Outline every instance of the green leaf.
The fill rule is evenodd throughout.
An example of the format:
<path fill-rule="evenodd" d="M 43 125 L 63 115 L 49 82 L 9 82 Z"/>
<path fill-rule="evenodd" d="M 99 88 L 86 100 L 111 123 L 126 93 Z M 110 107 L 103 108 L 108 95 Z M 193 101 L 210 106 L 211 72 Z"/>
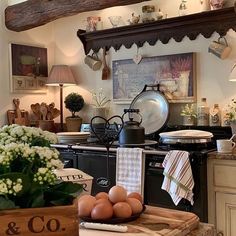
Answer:
<path fill-rule="evenodd" d="M 71 182 L 67 181 L 69 182 L 63 181 L 65 182 L 62 182 L 51 187 L 52 191 L 59 191 L 70 194 L 75 194 L 73 193 L 77 194 L 81 192 L 82 192 L 83 189 L 81 184 Z"/>
<path fill-rule="evenodd" d="M 0 196 L 0 210 L 13 209 L 18 208 L 20 207 L 16 206 L 14 202 L 10 200 L 5 198 L 6 197 Z"/>
<path fill-rule="evenodd" d="M 41 207 L 45 206 L 44 193 L 41 189 L 40 191 L 34 192 L 36 193 L 32 195 L 33 200 L 31 206 L 29 207 Z"/>
<path fill-rule="evenodd" d="M 46 147 L 50 147 L 50 142 L 44 138 L 42 137 L 35 137 L 31 142 L 30 146 L 37 146 Z"/>
<path fill-rule="evenodd" d="M 61 191 L 57 191 L 50 189 L 48 189 L 45 193 L 45 199 L 47 203 L 46 205 L 68 205 L 72 203 L 74 198 L 73 194 L 71 194 L 65 193 Z"/>

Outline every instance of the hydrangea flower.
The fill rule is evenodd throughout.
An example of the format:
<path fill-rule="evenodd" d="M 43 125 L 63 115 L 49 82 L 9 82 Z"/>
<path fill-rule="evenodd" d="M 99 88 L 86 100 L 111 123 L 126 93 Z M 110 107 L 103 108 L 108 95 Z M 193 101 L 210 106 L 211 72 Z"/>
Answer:
<path fill-rule="evenodd" d="M 52 144 L 57 143 L 57 138 L 56 134 L 44 131 L 38 128 L 14 125 L 0 127 L 0 209 L 24 208 L 31 207 L 39 207 L 62 203 L 62 205 L 71 203 L 75 196 L 75 191 L 83 190 L 80 185 L 67 182 L 62 184 L 60 182 L 55 175 L 54 170 L 63 168 L 63 163 L 60 158 L 59 152 L 54 148 L 49 145 Z M 64 187 L 67 191 L 63 191 Z"/>

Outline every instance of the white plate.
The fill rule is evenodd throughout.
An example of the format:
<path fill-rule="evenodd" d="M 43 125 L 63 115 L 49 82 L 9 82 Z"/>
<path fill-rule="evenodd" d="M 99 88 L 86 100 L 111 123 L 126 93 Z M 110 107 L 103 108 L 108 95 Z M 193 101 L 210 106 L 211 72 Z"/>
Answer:
<path fill-rule="evenodd" d="M 82 136 L 86 136 L 90 135 L 90 132 L 61 132 L 57 133 L 57 136 L 64 136 L 62 137 L 71 136 L 80 136 L 78 137 Z"/>

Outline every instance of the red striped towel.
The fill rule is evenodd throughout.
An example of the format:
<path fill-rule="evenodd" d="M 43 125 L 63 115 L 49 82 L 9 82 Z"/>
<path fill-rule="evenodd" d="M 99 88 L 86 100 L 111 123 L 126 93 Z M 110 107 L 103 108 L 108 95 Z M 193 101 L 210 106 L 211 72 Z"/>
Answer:
<path fill-rule="evenodd" d="M 133 192 L 137 192 L 143 195 L 143 184 L 144 180 L 143 165 L 144 161 L 143 160 L 143 149 L 139 148 L 117 148 L 116 170 L 116 184 L 122 186 L 126 189 L 128 193 Z"/>
<path fill-rule="evenodd" d="M 190 201 L 193 206 L 193 193 L 194 181 L 193 179 L 191 167 L 189 159 L 189 153 L 185 151 L 182 151 L 174 150 L 169 152 L 168 152 L 162 164 L 164 168 L 164 172 L 163 173 L 165 177 L 164 178 L 162 185 L 162 189 L 167 191 L 170 195 L 175 205 L 177 205 L 182 198 L 184 198 Z"/>

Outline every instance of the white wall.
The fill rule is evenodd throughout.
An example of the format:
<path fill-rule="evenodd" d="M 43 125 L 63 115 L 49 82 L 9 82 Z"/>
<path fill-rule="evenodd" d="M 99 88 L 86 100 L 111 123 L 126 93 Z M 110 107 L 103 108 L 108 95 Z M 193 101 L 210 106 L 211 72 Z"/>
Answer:
<path fill-rule="evenodd" d="M 43 102 L 43 101 L 48 103 L 54 101 L 54 93 L 52 89 L 45 94 L 10 94 L 10 77 L 9 70 L 10 72 L 9 63 L 9 43 L 13 42 L 36 46 L 42 46 L 48 48 L 48 61 L 50 66 L 54 60 L 54 40 L 52 28 L 54 24 L 49 24 L 45 26 L 19 33 L 14 32 L 6 29 L 5 24 L 4 11 L 7 6 L 7 0 L 1 0 L 0 3 L 1 18 L 0 19 L 0 53 L 1 57 L 0 70 L 0 126 L 7 123 L 7 119 L 6 114 L 7 110 L 14 108 L 12 101 L 13 98 L 20 98 L 21 103 L 20 108 L 25 110 L 30 111 L 30 106 L 32 103 Z"/>
<path fill-rule="evenodd" d="M 154 4 L 164 12 L 162 13 L 168 13 L 168 17 L 178 15 L 179 1 L 174 1 L 160 0 L 158 1 L 153 1 L 122 7 L 116 7 L 99 11 L 79 14 L 75 16 L 60 19 L 55 22 L 55 63 L 67 62 L 73 66 L 79 78 L 80 83 L 78 88 L 70 88 L 65 92 L 76 91 L 81 92 L 86 98 L 87 102 L 91 102 L 88 91 L 92 88 L 96 87 L 97 89 L 101 87 L 105 89 L 109 97 L 112 97 L 112 80 L 101 81 L 101 70 L 95 72 L 88 68 L 83 62 L 85 55 L 80 41 L 75 34 L 79 28 L 85 29 L 87 16 L 96 15 L 101 16 L 104 24 L 104 28 L 112 27 L 107 16 L 116 15 L 121 15 L 125 22 L 130 18 L 132 12 L 135 12 L 135 15 L 142 14 L 141 10 L 143 5 L 150 4 Z M 218 103 L 222 109 L 229 101 L 232 97 L 236 96 L 236 83 L 228 82 L 227 78 L 230 72 L 231 67 L 235 60 L 236 56 L 236 49 L 234 46 L 236 43 L 236 33 L 230 30 L 227 35 L 228 44 L 233 48 L 229 58 L 222 60 L 208 53 L 208 47 L 211 41 L 218 39 L 218 34 L 215 33 L 209 40 L 200 35 L 196 40 L 192 41 L 185 37 L 182 42 L 178 43 L 172 39 L 168 44 L 162 44 L 159 40 L 154 47 L 146 44 L 138 51 L 144 56 L 154 56 L 190 52 L 196 52 L 197 82 L 197 98 L 199 102 L 202 97 L 206 97 L 209 105 L 213 106 L 214 103 Z M 112 60 L 132 58 L 136 53 L 136 48 L 134 45 L 130 50 L 123 47 L 116 53 L 112 47 L 109 52 L 109 66 L 111 67 Z M 178 114 L 181 106 L 176 105 L 172 105 L 171 110 L 172 114 L 177 114 L 178 117 L 171 115 L 171 123 L 177 123 L 181 122 L 181 118 Z M 190 14 L 201 10 L 200 1 L 188 1 L 188 7 Z M 111 108 L 110 115 L 123 113 L 124 105 L 119 105 L 111 103 Z M 89 118 L 91 112 L 83 116 Z M 82 110 L 86 113 L 89 109 Z"/>
<path fill-rule="evenodd" d="M 143 5 L 152 4 L 159 8 L 170 17 L 178 15 L 179 1 L 163 0 L 153 1 L 121 7 L 116 7 L 94 12 L 83 13 L 73 16 L 60 19 L 43 27 L 39 27 L 35 29 L 20 33 L 11 32 L 5 29 L 4 25 L 3 10 L 5 1 L 1 1 L 2 18 L 1 27 L 1 35 L 5 35 L 0 40 L 0 49 L 4 51 L 2 55 L 7 58 L 0 66 L 2 72 L 2 76 L 0 80 L 4 87 L 0 94 L 0 99 L 5 101 L 0 106 L 2 112 L 1 119 L 2 123 L 5 118 L 5 112 L 12 107 L 11 100 L 13 96 L 9 94 L 8 83 L 9 76 L 8 69 L 8 58 L 7 45 L 9 40 L 15 41 L 43 44 L 49 48 L 49 65 L 65 63 L 71 66 L 78 82 L 78 86 L 68 87 L 64 89 L 64 96 L 73 91 L 81 93 L 85 98 L 87 104 L 91 102 L 90 90 L 95 89 L 104 88 L 108 97 L 112 98 L 112 79 L 105 81 L 101 81 L 101 70 L 95 72 L 90 69 L 84 64 L 83 60 L 85 56 L 82 45 L 76 34 L 79 28 L 85 29 L 86 23 L 86 17 L 94 15 L 98 15 L 102 17 L 105 29 L 111 27 L 108 16 L 115 15 L 121 15 L 125 22 L 131 17 L 132 11 L 136 14 L 142 14 L 141 10 Z M 201 97 L 206 97 L 210 106 L 218 102 L 221 108 L 225 106 L 231 99 L 236 96 L 236 83 L 226 81 L 231 68 L 235 60 L 236 56 L 236 49 L 234 46 L 236 43 L 236 33 L 230 30 L 227 35 L 228 44 L 233 48 L 229 58 L 221 60 L 207 52 L 210 41 L 218 39 L 216 32 L 210 39 L 206 39 L 200 35 L 196 40 L 192 41 L 185 37 L 182 42 L 178 43 L 171 39 L 168 44 L 164 44 L 157 42 L 155 46 L 144 45 L 139 51 L 143 56 L 154 56 L 190 52 L 196 52 L 197 82 L 197 98 L 199 102 Z M 134 46 L 130 49 L 122 48 L 116 52 L 111 48 L 109 52 L 109 66 L 111 67 L 112 60 L 132 58 L 136 53 L 136 47 Z M 22 96 L 22 108 L 27 109 L 29 104 L 46 99 L 53 99 L 53 94 L 28 96 Z M 201 8 L 199 1 L 188 1 L 188 5 L 189 13 L 199 12 Z M 123 113 L 123 108 L 129 105 L 119 105 L 111 103 L 110 110 L 110 115 Z M 92 115 L 92 110 L 88 104 L 79 114 L 88 122 Z M 173 105 L 171 109 L 171 114 L 178 114 L 181 106 Z M 182 117 L 171 115 L 171 123 L 179 123 Z M 58 105 L 59 95 L 58 90 L 54 89 L 54 99 Z M 65 116 L 69 115 L 68 111 L 64 110 Z M 99 54 L 101 57 L 101 50 Z"/>

